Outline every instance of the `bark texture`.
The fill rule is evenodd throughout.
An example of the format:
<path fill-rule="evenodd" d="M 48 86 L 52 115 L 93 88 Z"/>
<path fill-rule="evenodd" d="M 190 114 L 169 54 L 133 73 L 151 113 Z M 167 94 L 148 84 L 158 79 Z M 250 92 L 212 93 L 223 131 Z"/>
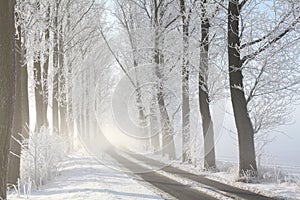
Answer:
<path fill-rule="evenodd" d="M 9 149 L 10 143 L 10 139 L 12 131 L 12 125 L 14 105 L 15 87 L 15 80 L 14 45 L 15 47 L 14 40 L 14 1 L 4 0 L 0 0 L 0 72 L 1 70 L 0 77 L 0 199 L 6 199 L 7 177 L 7 169 Z"/>
<path fill-rule="evenodd" d="M 64 58 L 65 60 L 64 53 L 64 44 L 63 31 L 61 26 L 59 32 L 59 37 L 58 41 L 59 43 L 59 57 L 58 55 L 59 63 L 59 84 L 58 82 L 60 99 L 59 101 L 60 121 L 60 132 L 63 136 L 67 138 L 68 133 L 67 130 L 67 110 L 66 103 L 67 95 L 65 90 L 66 84 L 66 72 Z"/>
<path fill-rule="evenodd" d="M 26 54 L 25 43 L 25 37 L 24 39 L 24 43 L 23 43 L 21 48 L 22 48 L 21 73 L 21 84 L 22 90 L 21 88 L 22 96 L 22 101 L 21 99 L 22 107 L 22 125 L 23 131 L 22 129 L 22 134 L 24 138 L 28 138 L 29 136 L 28 130 L 30 118 L 29 117 L 29 109 L 28 82 L 28 77 L 27 64 L 25 63 L 25 59 L 24 55 Z"/>
<path fill-rule="evenodd" d="M 13 121 L 12 136 L 10 140 L 10 152 L 9 156 L 8 165 L 7 184 L 17 185 L 17 181 L 20 176 L 20 164 L 21 146 L 18 141 L 22 141 L 21 135 L 23 131 L 23 123 L 22 116 L 23 118 L 22 101 L 22 61 L 21 38 L 21 30 L 18 26 L 18 36 L 15 43 L 15 96 L 15 100 L 13 117 Z"/>
<path fill-rule="evenodd" d="M 156 94 L 153 94 L 150 104 L 150 123 L 151 145 L 155 153 L 159 153 L 160 149 L 160 144 L 159 131 L 159 125 L 158 116 Z"/>
<path fill-rule="evenodd" d="M 161 35 L 159 31 L 160 27 L 160 6 L 162 6 L 162 4 L 159 5 L 157 1 L 155 0 L 154 3 L 154 11 L 153 28 L 155 29 L 154 54 L 155 69 L 155 73 L 157 80 L 157 92 L 156 96 L 160 113 L 160 118 L 162 129 L 162 154 L 164 155 L 168 155 L 170 160 L 171 159 L 175 159 L 176 155 L 175 150 L 174 138 L 173 134 L 173 129 L 168 112 L 166 107 L 164 94 L 163 87 L 163 75 L 162 68 L 164 61 L 164 56 L 160 48 L 161 40 L 162 40 Z"/>
<path fill-rule="evenodd" d="M 244 176 L 247 172 L 248 175 L 255 176 L 257 172 L 257 167 L 255 155 L 254 136 L 253 126 L 248 113 L 247 104 L 245 96 L 243 84 L 242 65 L 240 51 L 240 38 L 239 25 L 240 15 L 239 4 L 239 0 L 233 0 L 229 2 L 228 13 L 228 46 L 229 68 L 230 86 L 231 98 L 238 135 L 239 151 L 239 172 L 240 176 Z"/>
<path fill-rule="evenodd" d="M 34 69 L 35 87 L 35 91 L 36 111 L 36 128 L 35 126 L 36 132 L 39 132 L 40 128 L 44 125 L 44 115 L 43 98 L 43 88 L 42 75 L 41 56 L 41 52 L 39 51 L 37 51 L 34 60 Z M 39 33 L 36 33 L 35 35 L 37 41 L 38 39 L 41 43 L 41 38 Z M 40 10 L 40 2 L 36 2 L 37 9 Z"/>
<path fill-rule="evenodd" d="M 59 4 L 57 0 L 56 2 L 55 11 L 55 15 L 53 25 L 55 29 L 53 35 L 54 44 L 53 55 L 53 67 L 54 71 L 53 84 L 52 105 L 52 109 L 53 125 L 53 129 L 55 129 L 59 134 L 59 117 L 58 98 L 58 83 L 59 79 L 58 74 L 59 69 L 58 62 L 59 58 L 58 51 L 59 51 L 58 46 L 58 10 Z"/>
<path fill-rule="evenodd" d="M 49 45 L 48 45 L 50 42 L 50 32 L 48 27 L 45 31 L 45 34 L 46 52 L 44 56 L 45 59 L 43 67 L 42 83 L 43 99 L 42 109 L 43 111 L 42 116 L 43 114 L 42 118 L 44 125 L 47 126 L 49 125 L 47 117 L 47 111 L 49 99 L 49 95 L 48 80 L 49 60 Z M 47 11 L 47 23 L 50 24 L 50 5 Z"/>
<path fill-rule="evenodd" d="M 207 15 L 206 5 L 207 1 L 206 0 L 202 0 L 201 5 L 201 37 L 200 56 L 200 60 L 199 83 L 199 104 L 200 112 L 202 120 L 202 126 L 204 141 L 204 169 L 216 168 L 215 156 L 214 133 L 213 123 L 212 121 L 209 104 L 210 100 L 209 97 L 209 93 L 207 85 L 208 77 L 208 63 L 209 57 L 208 53 L 209 49 L 209 32 L 210 24 Z"/>
<path fill-rule="evenodd" d="M 41 69 L 41 65 L 40 58 L 38 55 L 34 63 L 34 67 L 35 85 L 35 93 L 36 111 L 36 126 L 35 128 L 37 132 L 38 132 L 43 125 L 44 123 L 43 117 L 44 113 L 43 106 L 43 97 L 42 82 L 41 75 L 42 77 Z M 38 53 L 39 55 L 39 52 Z"/>
<path fill-rule="evenodd" d="M 185 0 L 180 0 L 180 10 L 182 21 L 182 26 L 183 53 L 182 74 L 182 161 L 191 163 L 190 146 L 190 110 L 189 89 L 189 20 L 187 16 L 187 12 L 185 2 Z"/>
<path fill-rule="evenodd" d="M 160 118 L 162 129 L 162 154 L 164 155 L 168 155 L 170 159 L 175 159 L 175 150 L 173 134 L 173 130 L 172 126 L 168 112 L 166 108 L 164 95 L 163 88 L 163 76 L 160 67 L 161 63 L 161 59 L 159 58 L 163 55 L 160 55 L 159 49 L 157 47 L 155 54 L 156 70 L 155 68 L 156 77 L 158 78 L 157 95 L 157 100 L 160 113 Z"/>

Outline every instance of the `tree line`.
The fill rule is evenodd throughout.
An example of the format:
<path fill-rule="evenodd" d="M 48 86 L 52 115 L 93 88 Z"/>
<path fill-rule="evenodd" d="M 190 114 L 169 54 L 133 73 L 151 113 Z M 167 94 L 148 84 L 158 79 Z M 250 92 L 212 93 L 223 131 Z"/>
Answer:
<path fill-rule="evenodd" d="M 289 122 L 294 103 L 299 99 L 299 36 L 300 6 L 298 0 L 292 0 L 283 2 L 278 0 L 186 0 L 114 0 L 110 2 L 69 0 L 18 1 L 0 0 L 0 83 L 0 198 L 6 199 L 7 183 L 16 184 L 20 174 L 21 147 L 18 141 L 38 133 L 42 126 L 51 127 L 54 134 L 59 134 L 68 141 L 71 149 L 76 137 L 75 132 L 88 141 L 93 140 L 98 129 L 96 110 L 104 114 L 109 106 L 108 100 L 117 82 L 116 77 L 124 73 L 135 89 L 135 109 L 141 128 L 149 124 L 147 147 L 172 159 L 181 158 L 183 162 L 192 163 L 194 157 L 191 142 L 195 137 L 203 139 L 203 169 L 216 169 L 214 116 L 211 105 L 227 97 L 231 102 L 238 140 L 239 158 L 239 176 L 257 176 L 257 149 L 262 145 L 257 138 L 262 137 L 280 125 Z M 30 118 L 29 102 L 35 102 L 35 119 Z M 180 152 L 176 145 L 175 136 L 179 131 L 181 145 Z M 144 87 L 145 80 L 151 75 L 151 89 Z M 29 131 L 30 121 L 35 121 L 34 131 Z M 170 87 L 179 98 L 179 102 L 170 93 Z M 149 65 L 151 69 L 143 70 L 145 65 Z M 196 129 L 197 124 L 201 124 L 201 130 Z M 196 123 L 193 116 L 197 112 Z"/>
<path fill-rule="evenodd" d="M 299 98 L 299 67 L 295 52 L 300 50 L 296 47 L 299 43 L 299 4 L 295 1 L 284 2 L 263 0 L 257 1 L 247 0 L 219 1 L 201 0 L 186 1 L 150 0 L 135 1 L 115 0 L 110 7 L 110 15 L 115 18 L 115 28 L 120 34 L 125 44 L 123 48 L 113 47 L 113 42 L 105 42 L 110 49 L 115 58 L 127 77 L 131 82 L 136 91 L 136 103 L 141 125 L 148 121 L 153 133 L 159 126 L 162 136 L 150 134 L 149 146 L 172 159 L 178 151 L 183 162 L 194 162 L 192 140 L 199 137 L 198 131 L 202 134 L 203 150 L 203 169 L 216 169 L 214 117 L 212 115 L 212 106 L 222 99 L 228 98 L 231 103 L 235 122 L 238 141 L 239 157 L 239 176 L 257 176 L 257 157 L 260 153 L 255 151 L 255 147 L 261 150 L 268 142 L 268 134 L 279 126 L 289 122 L 293 105 Z M 151 89 L 152 97 L 146 98 L 148 89 L 141 87 L 149 73 L 153 75 L 151 82 L 156 82 Z M 175 148 L 175 138 L 178 131 L 180 132 L 182 149 Z M 180 101 L 175 105 L 176 98 L 169 94 L 170 87 L 176 95 L 181 96 Z M 149 65 L 152 71 L 138 71 L 145 65 Z M 199 112 L 198 122 L 193 122 L 194 114 Z M 195 129 L 195 124 L 202 124 L 202 130 Z M 103 38 L 109 37 L 102 33 Z M 112 37 L 112 41 L 117 37 Z"/>

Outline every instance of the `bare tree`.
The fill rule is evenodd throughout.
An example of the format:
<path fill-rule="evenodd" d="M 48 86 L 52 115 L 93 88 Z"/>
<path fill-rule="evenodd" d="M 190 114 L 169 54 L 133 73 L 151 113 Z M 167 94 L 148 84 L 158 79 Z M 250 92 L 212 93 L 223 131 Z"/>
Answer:
<path fill-rule="evenodd" d="M 239 0 L 234 0 L 229 2 L 228 9 L 228 51 L 229 65 L 230 87 L 232 104 L 235 118 L 235 122 L 237 127 L 238 132 L 239 150 L 239 173 L 242 177 L 246 173 L 251 172 L 251 174 L 255 176 L 257 171 L 257 167 L 255 155 L 254 138 L 254 133 L 253 126 L 248 113 L 247 104 L 245 96 L 243 80 L 242 69 L 242 65 L 240 51 L 240 10 L 241 5 L 239 4 Z"/>
<path fill-rule="evenodd" d="M 249 109 L 253 108 L 249 103 L 254 98 L 263 95 L 266 101 L 268 94 L 279 94 L 285 90 L 287 91 L 293 89 L 298 82 L 294 80 L 291 82 L 292 73 L 287 76 L 289 80 L 285 84 L 285 78 L 283 77 L 283 82 L 279 82 L 274 85 L 269 75 L 264 76 L 270 70 L 277 75 L 276 70 L 276 62 L 272 62 L 274 55 L 281 55 L 278 53 L 288 47 L 290 48 L 295 45 L 294 40 L 287 36 L 294 31 L 295 26 L 300 22 L 300 15 L 288 9 L 288 2 L 284 4 L 274 1 L 274 8 L 285 6 L 287 12 L 283 13 L 280 19 L 274 22 L 267 21 L 273 25 L 271 29 L 259 35 L 255 35 L 255 39 L 251 38 L 254 36 L 253 26 L 248 26 L 242 14 L 243 12 L 251 2 L 246 0 L 242 1 L 235 0 L 229 2 L 228 13 L 228 45 L 229 67 L 230 85 L 231 97 L 238 134 L 240 159 L 239 174 L 243 175 L 248 172 L 255 177 L 257 170 L 254 145 L 254 133 L 257 132 L 264 123 L 252 114 Z M 278 10 L 273 14 L 268 9 L 269 20 L 273 18 L 277 18 Z M 252 74 L 255 74 L 255 78 L 249 81 L 248 77 Z M 248 66 L 262 66 L 255 73 L 256 67 L 251 68 Z M 278 103 L 281 101 L 276 98 L 268 103 L 276 102 Z M 284 38 L 288 38 L 286 42 L 281 44 Z M 255 6 L 251 7 L 251 11 L 259 4 L 255 4 Z M 255 14 L 260 17 L 259 11 Z M 242 40 L 248 40 L 242 44 Z M 251 86 L 246 87 L 249 82 Z M 263 100 L 260 99 L 260 106 Z M 273 63 L 271 65 L 267 64 L 269 62 Z M 296 10 L 300 8 L 292 9 Z M 247 76 L 243 76 L 245 73 Z M 291 96 L 287 96 L 289 99 Z"/>
<path fill-rule="evenodd" d="M 153 73 L 155 77 L 156 86 L 154 87 L 152 92 L 154 97 L 150 99 L 157 101 L 150 103 L 152 108 L 148 112 L 156 110 L 155 106 L 158 106 L 159 114 L 156 121 L 161 123 L 162 130 L 161 128 L 162 138 L 162 153 L 169 156 L 171 159 L 175 158 L 174 136 L 174 132 L 170 115 L 167 110 L 166 95 L 164 83 L 165 76 L 164 71 L 165 65 L 164 52 L 163 48 L 164 34 L 168 27 L 172 25 L 177 19 L 176 16 L 173 20 L 168 14 L 171 4 L 172 3 L 164 0 L 152 0 L 148 1 L 132 1 L 125 7 L 120 1 L 116 1 L 119 8 L 120 14 L 116 16 L 120 23 L 127 33 L 129 39 L 129 43 L 132 54 L 133 64 L 135 70 L 140 64 L 140 60 L 145 59 L 141 54 L 139 50 L 140 46 L 138 45 L 138 41 L 142 41 L 144 36 L 139 36 L 139 31 L 143 28 L 153 31 L 153 40 L 151 37 L 150 45 L 153 46 L 152 51 L 146 53 L 152 55 L 152 57 L 147 59 L 154 63 L 154 68 Z M 134 75 L 135 75 L 138 82 L 136 84 L 132 81 L 136 88 L 137 94 L 137 104 L 144 106 L 139 108 L 139 115 L 146 116 L 145 111 L 145 107 L 142 102 L 143 96 L 143 90 L 139 86 L 143 80 L 138 80 L 138 70 L 136 70 Z M 151 139 L 152 144 L 155 145 L 156 149 L 160 146 L 159 135 L 155 134 Z M 150 121 L 153 122 L 150 126 L 152 126 L 152 130 L 157 130 L 157 127 L 153 128 L 154 124 L 153 113 L 150 113 Z M 156 122 L 155 126 L 159 126 Z"/>
<path fill-rule="evenodd" d="M 58 42 L 59 34 L 59 24 L 58 20 L 60 1 L 56 0 L 54 5 L 55 5 L 53 9 L 54 16 L 53 23 L 54 30 L 53 31 L 53 45 L 54 43 L 53 52 L 53 84 L 52 103 L 52 113 L 53 123 L 53 127 L 59 134 L 59 105 L 58 100 L 59 96 L 58 88 L 59 80 L 58 73 L 60 69 L 59 68 L 59 40 Z"/>
<path fill-rule="evenodd" d="M 141 23 L 137 17 L 138 16 L 135 16 L 138 10 L 136 4 L 130 2 L 117 0 L 116 3 L 120 12 L 121 13 L 116 13 L 115 15 L 119 22 L 122 28 L 124 28 L 127 34 L 129 40 L 130 46 L 132 53 L 132 61 L 130 62 L 132 65 L 135 73 L 134 82 L 136 93 L 136 103 L 138 111 L 139 118 L 139 122 L 141 127 L 145 127 L 146 122 L 145 109 L 144 104 L 142 101 L 142 93 L 140 85 L 140 83 L 138 75 L 138 68 L 140 64 L 139 62 L 138 47 L 138 39 L 136 35 L 138 30 L 141 26 Z M 147 133 L 142 133 L 145 134 Z M 149 144 L 144 144 L 147 145 Z"/>
<path fill-rule="evenodd" d="M 174 131 L 169 114 L 167 110 L 167 106 L 165 100 L 164 84 L 163 79 L 164 79 L 164 75 L 162 67 L 164 66 L 164 54 L 162 50 L 161 45 L 163 43 L 164 37 L 162 33 L 174 22 L 172 20 L 168 22 L 164 22 L 164 16 L 167 8 L 163 0 L 157 1 L 158 0 L 153 0 L 152 17 L 152 25 L 154 29 L 154 51 L 155 73 L 158 81 L 156 91 L 157 92 L 156 96 L 158 103 L 160 113 L 160 117 L 162 125 L 162 142 L 163 154 L 168 154 L 170 159 L 175 159 L 175 152 L 174 135 L 173 137 Z"/>
<path fill-rule="evenodd" d="M 182 54 L 183 52 L 183 59 L 182 57 L 183 62 L 182 67 L 182 142 L 183 146 L 182 159 L 183 162 L 191 162 L 190 147 L 190 105 L 189 78 L 189 67 L 190 63 L 189 58 L 189 34 L 190 12 L 187 8 L 186 1 L 182 0 L 180 0 L 180 12 L 182 20 L 182 31 L 183 49 Z"/>
<path fill-rule="evenodd" d="M 210 102 L 208 84 L 207 86 L 208 80 L 208 76 L 209 54 L 208 56 L 209 48 L 210 22 L 207 9 L 208 4 L 206 0 L 201 0 L 201 33 L 200 56 L 200 60 L 199 83 L 199 105 L 202 121 L 202 127 L 204 139 L 204 169 L 216 168 L 215 155 L 214 133 L 214 129 L 209 105 Z"/>
<path fill-rule="evenodd" d="M 42 50 L 39 48 L 36 49 L 38 50 L 34 50 L 35 54 L 34 55 L 34 71 L 35 91 L 36 112 L 36 128 L 35 126 L 36 131 L 40 131 L 39 130 L 44 124 L 44 112 L 43 99 L 44 101 L 43 92 L 43 88 L 42 69 L 41 56 Z M 34 44 L 40 44 L 42 41 L 41 31 L 38 27 L 33 24 L 32 23 L 32 27 L 34 27 L 34 39 L 36 43 Z M 41 4 L 41 2 L 34 2 L 34 6 L 32 6 L 33 12 L 39 13 L 42 9 Z"/>
<path fill-rule="evenodd" d="M 44 59 L 42 77 L 42 86 L 43 100 L 42 104 L 43 106 L 42 111 L 43 111 L 42 115 L 43 124 L 48 127 L 47 110 L 48 105 L 49 101 L 49 86 L 48 81 L 49 83 L 48 77 L 49 71 L 49 67 L 50 47 L 50 23 L 51 25 L 50 18 L 51 7 L 50 5 L 46 5 L 48 6 L 46 13 L 46 28 L 44 31 L 44 38 L 45 48 Z"/>

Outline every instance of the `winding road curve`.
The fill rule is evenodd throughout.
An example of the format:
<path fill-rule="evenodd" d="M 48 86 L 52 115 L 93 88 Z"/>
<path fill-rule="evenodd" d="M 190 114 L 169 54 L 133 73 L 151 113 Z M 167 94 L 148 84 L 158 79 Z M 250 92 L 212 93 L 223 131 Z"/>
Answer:
<path fill-rule="evenodd" d="M 170 166 L 166 166 L 166 164 L 160 162 L 137 154 L 127 154 L 131 157 L 140 162 L 135 162 L 123 155 L 118 153 L 114 150 L 109 150 L 107 153 L 112 157 L 117 160 L 120 164 L 129 170 L 136 175 L 160 190 L 172 196 L 177 199 L 182 200 L 216 200 L 218 199 L 196 189 L 192 188 L 189 185 L 178 182 L 146 167 L 147 166 L 152 166 L 165 172 L 186 179 L 193 181 L 205 186 L 206 190 L 208 187 L 212 192 L 216 192 L 219 194 L 224 194 L 224 197 L 231 199 L 256 200 L 276 200 L 273 198 L 267 197 L 259 194 L 238 188 L 219 182 L 207 178 L 203 175 L 196 175 L 186 171 Z"/>

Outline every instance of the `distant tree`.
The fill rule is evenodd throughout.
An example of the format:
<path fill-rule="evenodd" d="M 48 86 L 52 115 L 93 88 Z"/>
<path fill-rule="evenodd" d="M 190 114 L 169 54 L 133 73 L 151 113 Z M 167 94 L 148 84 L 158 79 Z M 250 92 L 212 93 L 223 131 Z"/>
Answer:
<path fill-rule="evenodd" d="M 59 99 L 59 94 L 58 90 L 59 78 L 58 73 L 60 69 L 59 68 L 59 24 L 58 20 L 60 1 L 56 0 L 54 5 L 55 5 L 53 9 L 54 16 L 53 21 L 53 29 L 54 27 L 53 34 L 53 45 L 54 43 L 53 52 L 53 72 L 54 70 L 53 77 L 53 83 L 52 102 L 52 111 L 53 127 L 59 134 Z"/>
<path fill-rule="evenodd" d="M 38 51 L 36 56 L 34 60 L 34 72 L 35 94 L 36 112 L 36 123 L 35 130 L 38 131 L 44 125 L 43 116 L 44 111 L 43 110 L 44 107 L 43 106 L 42 81 L 42 68 L 41 64 L 40 51 Z"/>
<path fill-rule="evenodd" d="M 190 33 L 189 29 L 190 29 L 191 10 L 189 9 L 185 0 L 180 0 L 180 12 L 182 20 L 182 39 L 183 43 L 182 58 L 182 72 L 181 70 L 182 76 L 182 142 L 183 146 L 182 155 L 182 161 L 185 162 L 191 162 L 190 145 L 190 94 L 189 79 L 190 81 L 189 75 L 190 71 L 189 44 L 190 46 L 189 37 Z"/>
<path fill-rule="evenodd" d="M 38 48 L 36 49 L 38 50 L 34 50 L 34 77 L 35 93 L 36 113 L 36 125 L 35 127 L 36 131 L 40 131 L 39 130 L 44 124 L 44 112 L 46 112 L 46 110 L 44 110 L 43 101 L 44 100 L 43 93 L 43 87 L 42 70 L 42 66 L 41 59 L 42 49 Z M 42 41 L 41 31 L 39 27 L 33 25 L 34 29 L 34 38 L 36 43 L 34 44 L 36 45 L 40 44 Z M 33 8 L 32 6 L 33 12 L 40 13 L 42 9 L 41 2 L 37 1 L 35 2 Z M 41 21 L 38 21 L 39 23 L 40 25 Z M 35 48 L 34 45 L 33 48 Z M 36 17 L 38 16 L 33 16 Z"/>
<path fill-rule="evenodd" d="M 143 21 L 139 19 L 138 18 L 137 13 L 138 15 L 138 8 L 136 4 L 132 2 L 116 0 L 116 6 L 118 7 L 115 9 L 120 11 L 119 13 L 115 12 L 115 17 L 118 19 L 119 23 L 124 30 L 125 28 L 125 31 L 129 40 L 130 48 L 132 52 L 131 60 L 129 61 L 132 66 L 135 73 L 135 77 L 133 77 L 134 85 L 136 92 L 136 103 L 138 111 L 139 118 L 139 122 L 141 127 L 145 127 L 146 121 L 145 107 L 143 106 L 145 105 L 142 101 L 142 93 L 140 85 L 140 83 L 138 75 L 138 68 L 140 65 L 138 51 L 138 47 L 139 43 L 138 42 L 137 33 L 136 33 L 142 25 Z M 148 145 L 146 140 L 146 145 Z M 145 135 L 142 136 L 145 137 Z"/>
<path fill-rule="evenodd" d="M 151 92 L 153 96 L 147 103 L 151 104 L 149 111 L 150 115 L 149 119 L 151 128 L 155 132 L 159 133 L 154 135 L 151 134 L 151 143 L 156 152 L 159 151 L 160 145 L 160 139 L 159 134 L 162 133 L 162 154 L 167 155 L 172 159 L 175 158 L 174 129 L 172 122 L 172 117 L 170 111 L 166 108 L 168 107 L 166 87 L 164 82 L 166 78 L 165 71 L 167 71 L 166 65 L 165 52 L 163 45 L 167 30 L 171 27 L 178 18 L 179 14 L 174 17 L 170 9 L 174 6 L 173 3 L 163 0 L 131 1 L 130 3 L 118 0 L 116 3 L 119 14 L 115 16 L 119 21 L 122 27 L 126 32 L 128 37 L 131 57 L 134 69 L 137 69 L 144 60 L 148 64 L 153 64 L 154 68 L 152 73 L 155 84 L 153 87 Z M 132 85 L 136 85 L 137 101 L 140 119 L 147 117 L 145 102 L 142 102 L 143 97 L 143 88 L 138 86 L 144 81 L 140 71 L 136 70 L 134 77 L 136 77 L 138 83 Z M 143 28 L 150 31 L 149 33 L 140 34 Z M 150 33 L 152 37 L 145 38 L 145 34 L 149 34 Z M 148 46 L 146 48 L 143 46 L 146 42 Z M 161 131 L 158 131 L 158 127 L 161 126 Z M 149 45 L 152 47 L 149 53 Z M 140 52 L 146 52 L 147 56 Z M 153 113 L 156 109 L 158 112 Z"/>
<path fill-rule="evenodd" d="M 10 144 L 10 139 L 12 131 L 13 112 L 14 108 L 15 84 L 15 64 L 14 60 L 15 52 L 15 36 L 14 26 L 15 28 L 14 19 L 14 1 L 5 0 L 1 0 L 0 3 L 0 72 L 1 70 L 0 77 L 1 86 L 0 89 L 0 156 L 0 199 L 6 199 L 7 181 L 7 169 L 8 159 Z"/>
<path fill-rule="evenodd" d="M 67 66 L 65 63 L 64 41 L 64 37 L 63 28 L 61 24 L 60 27 L 58 31 L 58 35 L 59 39 L 58 38 L 59 48 L 59 58 L 58 56 L 59 69 L 58 76 L 59 80 L 58 87 L 59 97 L 60 123 L 60 131 L 62 135 L 69 139 L 68 137 L 67 124 L 68 120 L 67 119 L 68 112 L 67 114 L 67 89 L 66 91 L 67 83 Z"/>
<path fill-rule="evenodd" d="M 47 116 L 47 111 L 49 100 L 49 86 L 48 81 L 49 83 L 48 77 L 49 71 L 49 67 L 50 47 L 50 19 L 51 21 L 50 16 L 51 8 L 50 3 L 46 6 L 46 15 L 45 24 L 46 28 L 47 29 L 43 30 L 44 44 L 45 48 L 43 54 L 44 60 L 43 64 L 42 81 L 42 91 L 41 91 L 43 95 L 42 108 L 43 113 L 42 114 L 43 125 L 48 126 L 49 124 Z M 48 5 L 48 9 L 47 7 Z"/>
<path fill-rule="evenodd" d="M 163 73 L 165 64 L 165 57 L 162 45 L 164 42 L 164 37 L 165 37 L 163 33 L 176 21 L 177 17 L 168 19 L 166 13 L 169 8 L 170 4 L 162 0 L 151 0 L 152 7 L 150 20 L 151 19 L 152 28 L 154 29 L 154 39 L 153 58 L 155 65 L 155 75 L 157 79 L 156 97 L 160 113 L 160 118 L 162 129 L 162 146 L 163 150 L 162 153 L 168 155 L 170 159 L 174 159 L 176 156 L 174 138 L 174 128 L 171 122 L 171 118 L 169 113 L 167 109 L 166 96 L 164 89 L 165 88 L 163 79 L 165 78 L 165 74 Z M 147 11 L 147 7 L 143 8 Z"/>
<path fill-rule="evenodd" d="M 49 57 L 50 56 L 49 51 L 50 41 L 49 37 L 50 23 L 50 3 L 41 1 L 34 1 L 31 3 L 27 1 L 21 1 L 17 0 L 16 3 L 16 13 L 17 17 L 16 26 L 20 26 L 22 33 L 22 40 L 23 66 L 31 66 L 31 62 L 33 59 L 33 63 L 34 83 L 33 81 L 35 95 L 36 119 L 35 129 L 38 130 L 44 125 L 48 125 L 47 115 L 48 99 L 48 79 Z M 27 67 L 22 67 L 23 71 L 27 71 Z M 28 85 L 21 84 L 23 87 L 27 87 Z M 27 81 L 26 74 L 23 76 Z M 29 102 L 25 100 L 26 105 Z"/>

